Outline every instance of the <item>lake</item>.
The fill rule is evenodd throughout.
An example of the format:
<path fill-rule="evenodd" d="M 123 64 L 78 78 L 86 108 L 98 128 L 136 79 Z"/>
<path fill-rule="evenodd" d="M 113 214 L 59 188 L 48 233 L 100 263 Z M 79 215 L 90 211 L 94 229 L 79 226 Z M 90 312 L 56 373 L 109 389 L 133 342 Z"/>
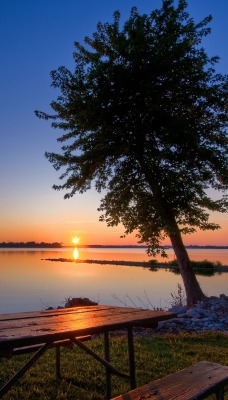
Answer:
<path fill-rule="evenodd" d="M 64 306 L 67 297 L 86 297 L 101 304 L 134 306 L 146 308 L 160 307 L 168 308 L 172 299 L 171 293 L 177 294 L 177 284 L 183 284 L 180 275 L 162 269 L 153 271 L 140 267 L 136 267 L 69 262 L 47 261 L 46 258 L 73 258 L 103 260 L 149 261 L 145 249 L 140 248 L 65 248 L 61 249 L 0 249 L 0 313 L 40 310 L 49 307 Z M 205 294 L 217 296 L 222 293 L 227 294 L 227 273 L 217 273 L 212 276 L 196 276 Z M 189 253 L 192 260 L 201 260 L 220 261 L 223 265 L 228 265 L 228 249 L 190 249 Z M 169 248 L 168 253 L 170 259 L 174 258 L 173 251 Z"/>

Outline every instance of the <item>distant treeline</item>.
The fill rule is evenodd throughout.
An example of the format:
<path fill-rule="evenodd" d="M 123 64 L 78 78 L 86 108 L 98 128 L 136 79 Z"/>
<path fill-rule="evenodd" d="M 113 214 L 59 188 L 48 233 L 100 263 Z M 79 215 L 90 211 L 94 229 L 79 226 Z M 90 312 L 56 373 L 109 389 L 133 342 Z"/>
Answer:
<path fill-rule="evenodd" d="M 62 243 L 57 242 L 49 243 L 44 242 L 38 243 L 37 243 L 33 241 L 28 241 L 30 242 L 1 242 L 0 244 L 0 248 L 66 248 L 70 247 L 75 248 L 73 247 L 82 248 L 143 248 L 147 249 L 147 246 L 141 245 L 100 245 L 96 244 L 92 245 L 87 245 L 67 246 L 63 246 Z M 228 246 L 217 246 L 209 245 L 205 246 L 193 245 L 188 245 L 190 246 L 186 246 L 186 248 L 191 249 L 228 249 Z M 172 248 L 172 246 L 164 246 L 165 250 L 166 249 Z"/>
<path fill-rule="evenodd" d="M 186 246 L 186 248 L 191 249 L 191 248 L 195 249 L 199 248 L 200 249 L 228 249 L 228 246 L 211 245 L 202 246 L 196 245 L 188 245 L 190 246 Z"/>
<path fill-rule="evenodd" d="M 61 243 L 56 242 L 50 243 L 43 242 L 39 243 L 33 242 L 35 241 L 31 241 L 29 242 L 4 242 L 0 243 L 0 248 L 61 248 L 63 247 Z"/>
<path fill-rule="evenodd" d="M 96 245 L 77 245 L 76 247 L 79 248 L 137 248 L 143 248 L 147 249 L 147 246 L 143 245 L 98 245 L 94 244 Z M 198 245 L 187 245 L 186 248 L 191 249 L 228 249 L 228 244 L 227 246 L 209 245 L 202 246 Z M 173 246 L 164 246 L 165 249 L 171 249 L 172 247 Z M 62 246 L 65 247 L 74 247 L 76 246 Z"/>

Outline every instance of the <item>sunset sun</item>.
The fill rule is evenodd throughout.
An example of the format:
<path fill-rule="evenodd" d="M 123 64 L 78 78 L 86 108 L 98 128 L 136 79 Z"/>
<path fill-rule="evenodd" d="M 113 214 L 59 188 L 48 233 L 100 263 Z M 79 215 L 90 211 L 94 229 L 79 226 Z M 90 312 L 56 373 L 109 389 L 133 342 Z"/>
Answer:
<path fill-rule="evenodd" d="M 79 238 L 77 237 L 73 237 L 72 241 L 75 245 L 79 243 Z"/>

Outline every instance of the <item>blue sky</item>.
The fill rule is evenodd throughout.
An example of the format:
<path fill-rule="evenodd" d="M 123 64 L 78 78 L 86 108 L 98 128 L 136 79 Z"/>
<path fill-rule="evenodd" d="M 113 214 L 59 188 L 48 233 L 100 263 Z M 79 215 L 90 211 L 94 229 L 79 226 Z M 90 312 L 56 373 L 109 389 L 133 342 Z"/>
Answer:
<path fill-rule="evenodd" d="M 132 6 L 137 6 L 139 11 L 147 13 L 161 5 L 161 0 L 64 0 L 0 0 L 0 39 L 1 43 L 0 106 L 0 176 L 1 193 L 0 198 L 0 241 L 41 240 L 69 243 L 72 235 L 78 235 L 87 243 L 101 243 L 105 240 L 110 243 L 118 243 L 122 228 L 106 228 L 105 223 L 98 223 L 99 195 L 92 191 L 83 195 L 78 195 L 69 200 L 63 200 L 64 192 L 56 192 L 51 188 L 54 183 L 58 183 L 58 174 L 44 157 L 44 152 L 56 150 L 56 135 L 48 123 L 37 119 L 34 113 L 34 109 L 50 111 L 49 103 L 58 95 L 51 86 L 50 71 L 64 65 L 70 69 L 73 67 L 73 61 L 74 41 L 82 42 L 85 35 L 90 36 L 96 29 L 96 25 L 99 20 L 103 22 L 111 21 L 115 10 L 120 10 L 123 22 L 127 19 Z M 188 0 L 189 10 L 195 21 L 199 21 L 209 14 L 213 15 L 212 32 L 203 43 L 209 55 L 219 55 L 221 59 L 217 68 L 218 72 L 226 73 L 228 63 L 227 48 L 228 26 L 227 22 L 228 12 L 228 0 Z M 216 215 L 215 220 L 223 225 L 223 236 L 228 237 L 228 223 L 226 215 Z M 192 236 L 188 243 L 198 242 L 203 244 L 206 239 L 202 236 Z M 207 241 L 216 242 L 218 233 L 213 233 Z"/>

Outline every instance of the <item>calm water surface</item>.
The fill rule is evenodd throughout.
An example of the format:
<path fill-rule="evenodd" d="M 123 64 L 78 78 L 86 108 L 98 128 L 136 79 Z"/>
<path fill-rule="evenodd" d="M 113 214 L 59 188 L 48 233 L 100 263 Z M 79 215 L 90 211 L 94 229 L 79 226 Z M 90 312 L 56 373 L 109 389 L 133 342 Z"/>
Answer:
<path fill-rule="evenodd" d="M 179 275 L 165 270 L 150 271 L 144 268 L 136 267 L 80 263 L 49 261 L 45 258 L 73 258 L 77 256 L 81 259 L 143 261 L 149 261 L 145 249 L 81 249 L 77 250 L 69 249 L 49 249 L 0 249 L 0 313 L 40 310 L 51 306 L 55 307 L 64 305 L 66 297 L 87 297 L 102 304 L 113 305 L 124 305 L 143 307 L 161 307 L 168 308 L 172 299 L 171 293 L 177 293 L 177 283 L 183 283 Z M 203 290 L 208 295 L 218 295 L 222 293 L 227 294 L 228 273 L 211 276 L 197 276 Z M 192 260 L 203 260 L 220 261 L 223 265 L 228 265 L 228 250 L 213 250 L 196 249 L 188 251 Z M 174 258 L 172 250 L 168 250 L 170 259 Z"/>

